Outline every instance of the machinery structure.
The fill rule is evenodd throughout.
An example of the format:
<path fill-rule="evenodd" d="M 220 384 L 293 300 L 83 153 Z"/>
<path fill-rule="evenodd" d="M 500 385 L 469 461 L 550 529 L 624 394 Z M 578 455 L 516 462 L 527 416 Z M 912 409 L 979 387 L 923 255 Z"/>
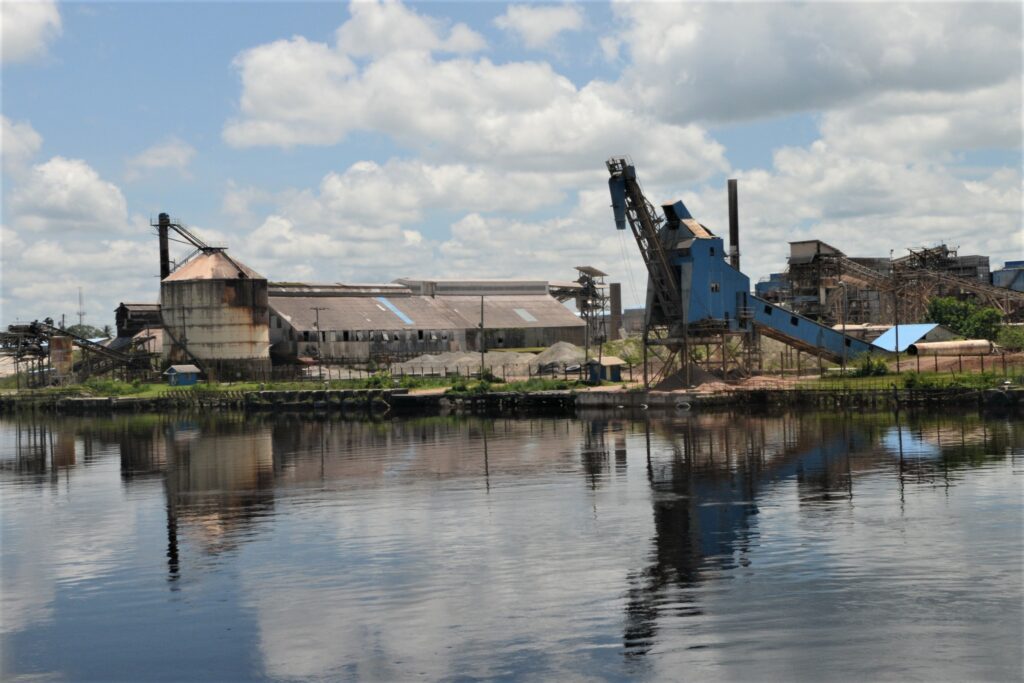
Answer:
<path fill-rule="evenodd" d="M 589 350 L 591 346 L 596 344 L 599 356 L 602 345 L 608 338 L 606 327 L 607 313 L 609 298 L 607 294 L 607 284 L 603 281 L 607 274 L 600 270 L 591 266 L 576 266 L 579 276 L 576 281 L 580 286 L 575 299 L 576 308 L 585 324 L 584 357 L 589 360 Z"/>
<path fill-rule="evenodd" d="M 153 337 L 137 337 L 129 347 L 115 350 L 55 326 L 51 319 L 24 324 L 9 325 L 6 332 L 0 333 L 0 354 L 14 358 L 17 373 L 23 363 L 27 369 L 29 385 L 44 386 L 82 380 L 109 373 L 120 374 L 123 379 L 145 376 L 153 371 L 154 354 L 148 352 L 145 345 Z M 80 357 L 75 361 L 71 347 L 80 349 Z"/>
<path fill-rule="evenodd" d="M 846 335 L 751 294 L 749 278 L 739 270 L 738 221 L 735 182 L 730 182 L 731 259 L 727 262 L 724 241 L 694 219 L 681 201 L 663 205 L 659 214 L 645 197 L 637 180 L 635 167 L 625 158 L 611 158 L 607 163 L 612 204 L 617 230 L 631 229 L 649 274 L 643 334 L 644 380 L 647 386 L 671 374 L 680 358 L 685 384 L 690 385 L 690 367 L 695 364 L 720 371 L 723 376 L 750 374 L 758 354 L 759 335 L 763 334 L 825 360 L 841 362 L 875 349 L 871 344 Z M 664 366 L 654 379 L 648 376 L 647 352 L 652 345 L 665 349 Z"/>
<path fill-rule="evenodd" d="M 895 323 L 925 319 L 928 303 L 933 297 L 946 296 L 973 300 L 981 305 L 993 307 L 1010 320 L 1024 318 L 1024 293 L 989 283 L 988 258 L 983 256 L 961 256 L 944 244 L 932 248 L 908 249 L 907 255 L 896 258 L 854 258 L 819 240 L 790 242 L 789 268 L 784 277 L 786 284 L 779 300 L 801 314 L 824 323 Z"/>

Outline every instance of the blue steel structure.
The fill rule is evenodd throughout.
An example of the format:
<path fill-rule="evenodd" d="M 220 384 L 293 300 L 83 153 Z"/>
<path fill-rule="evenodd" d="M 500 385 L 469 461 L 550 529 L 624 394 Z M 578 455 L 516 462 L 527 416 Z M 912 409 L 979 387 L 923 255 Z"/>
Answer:
<path fill-rule="evenodd" d="M 633 230 L 649 273 L 644 343 L 663 345 L 687 355 L 686 347 L 710 337 L 741 334 L 748 343 L 760 333 L 836 363 L 876 350 L 872 344 L 846 335 L 751 294 L 750 279 L 727 262 L 724 241 L 695 220 L 681 201 L 662 206 L 662 216 L 657 213 L 643 195 L 637 182 L 635 169 L 625 158 L 614 158 L 606 162 L 611 176 L 609 182 L 616 228 Z"/>

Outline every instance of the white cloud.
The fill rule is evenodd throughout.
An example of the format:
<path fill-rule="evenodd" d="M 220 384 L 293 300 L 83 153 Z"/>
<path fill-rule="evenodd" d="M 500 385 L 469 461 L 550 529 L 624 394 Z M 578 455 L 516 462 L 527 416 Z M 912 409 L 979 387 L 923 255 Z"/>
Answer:
<path fill-rule="evenodd" d="M 77 288 L 82 286 L 89 301 L 89 322 L 102 325 L 111 321 L 118 300 L 154 300 L 156 296 L 156 248 L 145 243 L 151 230 L 145 220 L 129 217 L 125 197 L 116 185 L 104 179 L 84 160 L 55 157 L 28 169 L 7 192 L 0 259 L 4 319 L 31 319 L 70 313 L 77 309 Z"/>
<path fill-rule="evenodd" d="M 126 200 L 117 186 L 103 179 L 84 160 L 55 157 L 46 162 L 33 167 L 24 182 L 12 190 L 7 210 L 16 218 L 17 228 L 31 231 L 70 235 L 122 233 L 129 231 Z"/>
<path fill-rule="evenodd" d="M 584 26 L 584 14 L 582 8 L 576 5 L 566 4 L 561 6 L 539 5 L 510 5 L 504 14 L 495 19 L 494 23 L 498 28 L 516 34 L 527 48 L 537 49 L 549 46 L 561 32 L 578 31 Z"/>
<path fill-rule="evenodd" d="M 4 65 L 12 62 L 27 61 L 45 55 L 50 42 L 60 35 L 62 28 L 61 17 L 55 2 L 51 0 L 6 0 L 0 4 L 0 52 Z"/>
<path fill-rule="evenodd" d="M 822 133 L 832 148 L 847 153 L 879 159 L 908 161 L 926 159 L 954 160 L 957 152 L 980 149 L 1003 149 L 1020 150 L 1022 146 L 1021 104 L 1022 98 L 1021 79 L 1016 77 L 999 84 L 965 92 L 900 92 L 886 93 L 848 107 L 825 113 L 821 125 Z"/>
<path fill-rule="evenodd" d="M 627 28 L 602 48 L 614 56 L 621 46 L 627 49 L 631 62 L 624 73 L 624 81 L 651 108 L 670 121 L 761 119 L 776 114 L 837 106 L 876 94 L 895 91 L 937 91 L 960 92 L 999 83 L 1020 74 L 1021 4 L 933 3 L 894 4 L 826 3 L 783 4 L 775 3 L 616 3 L 615 12 Z"/>
<path fill-rule="evenodd" d="M 629 95 L 616 85 L 593 81 L 579 88 L 544 62 L 515 62 L 497 65 L 488 59 L 439 59 L 426 50 L 399 50 L 381 54 L 358 68 L 346 54 L 351 48 L 342 41 L 334 48 L 298 37 L 253 48 L 240 54 L 234 62 L 243 82 L 239 117 L 226 124 L 223 135 L 229 144 L 240 147 L 338 144 L 354 131 L 378 131 L 433 162 L 486 164 L 508 170 L 539 172 L 579 172 L 596 169 L 611 152 L 623 152 L 683 179 L 700 179 L 725 168 L 722 148 L 697 126 L 667 124 L 636 108 Z M 353 23 L 366 21 L 374 12 L 393 12 L 395 7 L 370 4 L 339 29 L 339 35 L 347 36 Z"/>
<path fill-rule="evenodd" d="M 154 170 L 167 169 L 177 172 L 181 177 L 189 177 L 188 167 L 196 153 L 195 148 L 179 139 L 172 137 L 164 141 L 153 145 L 127 160 L 126 180 L 136 180 L 146 173 Z"/>
<path fill-rule="evenodd" d="M 339 51 L 352 56 L 378 56 L 399 51 L 439 51 L 455 53 L 467 53 L 479 51 L 487 47 L 484 38 L 464 24 L 456 24 L 444 38 L 445 28 L 443 22 L 420 14 L 398 2 L 379 1 L 351 2 L 349 8 L 351 18 L 337 30 L 336 37 Z"/>
<path fill-rule="evenodd" d="M 2 128 L 0 135 L 0 155 L 2 155 L 4 172 L 16 176 L 24 172 L 29 161 L 35 156 L 42 144 L 42 138 L 36 130 L 27 121 L 18 123 L 12 121 L 5 116 L 0 116 L 0 124 Z"/>

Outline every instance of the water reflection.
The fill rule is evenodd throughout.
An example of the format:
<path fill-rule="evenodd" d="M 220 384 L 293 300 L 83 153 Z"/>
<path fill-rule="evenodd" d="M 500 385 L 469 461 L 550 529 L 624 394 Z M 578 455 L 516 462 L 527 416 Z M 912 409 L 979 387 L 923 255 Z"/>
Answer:
<path fill-rule="evenodd" d="M 152 677 L 154 663 L 178 654 L 178 676 L 226 679 L 520 677 L 668 677 L 682 665 L 717 679 L 809 674 L 813 663 L 795 664 L 801 642 L 764 624 L 814 623 L 824 603 L 837 614 L 862 615 L 884 595 L 913 596 L 916 621 L 940 618 L 941 603 L 976 598 L 977 607 L 958 609 L 959 631 L 930 633 L 924 640 L 950 648 L 945 638 L 970 632 L 989 641 L 987 670 L 968 656 L 959 670 L 920 668 L 906 673 L 958 673 L 978 678 L 1015 676 L 1020 667 L 1004 645 L 1022 635 L 1020 615 L 1006 609 L 1021 597 L 1004 583 L 1020 564 L 1018 495 L 986 473 L 1012 471 L 1024 443 L 1020 421 L 964 415 L 720 415 L 627 419 L 488 420 L 444 418 L 372 423 L 290 417 L 136 416 L 102 419 L 49 419 L 0 422 L 3 631 L 1 673 L 110 678 L 102 642 L 117 641 L 138 654 L 121 669 L 131 678 Z M 901 660 L 876 640 L 841 632 L 819 650 L 871 678 L 856 662 L 867 654 L 896 667 Z M 983 527 L 948 511 L 953 506 L 1003 509 L 1004 524 Z M 971 586 L 957 583 L 956 564 L 935 553 L 974 558 Z M 69 628 L 82 635 L 70 652 L 36 646 L 59 641 Z M 211 642 L 234 653 L 210 669 Z M 174 646 L 158 637 L 170 623 L 180 635 Z M 775 648 L 750 666 L 758 641 Z M 895 571 L 887 574 L 873 565 L 877 557 Z M 931 588 L 918 594 L 908 580 Z"/>
<path fill-rule="evenodd" d="M 757 501 L 764 489 L 776 488 L 780 481 L 795 480 L 799 505 L 819 507 L 817 514 L 835 514 L 841 505 L 853 506 L 855 475 L 888 471 L 896 474 L 902 507 L 905 483 L 952 485 L 955 470 L 1000 460 L 1021 444 L 1021 424 L 1017 421 L 990 422 L 963 416 L 950 419 L 916 415 L 905 422 L 900 416 L 870 417 L 786 414 L 770 417 L 723 415 L 647 421 L 643 429 L 652 504 L 654 531 L 648 565 L 629 574 L 623 641 L 627 659 L 645 656 L 656 642 L 659 620 L 702 615 L 702 608 L 693 588 L 708 578 L 740 566 L 750 566 L 750 548 L 757 545 Z"/>

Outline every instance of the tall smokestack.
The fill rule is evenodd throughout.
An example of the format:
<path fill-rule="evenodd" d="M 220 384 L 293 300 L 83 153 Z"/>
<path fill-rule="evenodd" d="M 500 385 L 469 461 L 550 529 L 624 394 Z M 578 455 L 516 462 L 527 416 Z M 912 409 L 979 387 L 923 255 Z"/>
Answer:
<path fill-rule="evenodd" d="M 728 186 L 729 233 L 730 247 L 729 245 L 730 265 L 738 271 L 740 268 L 739 237 L 738 202 L 737 191 L 737 179 L 728 179 Z"/>
<path fill-rule="evenodd" d="M 170 274 L 169 237 L 170 218 L 168 214 L 164 213 L 160 213 L 158 219 L 158 226 L 160 258 L 160 280 L 167 278 Z"/>
<path fill-rule="evenodd" d="M 610 325 L 609 339 L 617 341 L 620 337 L 620 331 L 623 326 L 622 319 L 621 283 L 614 282 L 610 284 L 609 292 L 610 302 L 609 327 Z"/>

